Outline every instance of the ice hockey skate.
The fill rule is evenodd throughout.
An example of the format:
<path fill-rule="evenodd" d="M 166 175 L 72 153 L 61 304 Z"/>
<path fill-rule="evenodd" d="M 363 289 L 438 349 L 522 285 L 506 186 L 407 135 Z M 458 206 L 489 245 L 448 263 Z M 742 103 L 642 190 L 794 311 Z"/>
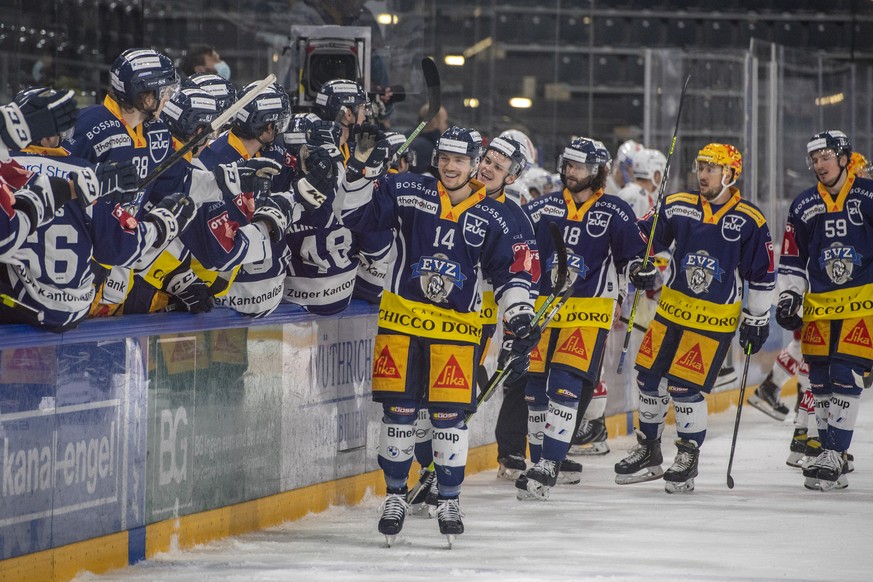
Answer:
<path fill-rule="evenodd" d="M 521 501 L 539 500 L 544 501 L 548 499 L 550 489 L 556 484 L 557 478 L 557 462 L 544 459 L 540 459 L 537 463 L 516 481 L 516 487 L 517 499 Z"/>
<path fill-rule="evenodd" d="M 402 491 L 388 493 L 385 500 L 382 505 L 382 515 L 378 524 L 378 531 L 384 535 L 389 547 L 392 545 L 396 537 L 402 529 L 408 507 L 406 496 L 407 492 L 405 487 Z"/>
<path fill-rule="evenodd" d="M 668 493 L 686 493 L 694 491 L 694 479 L 698 474 L 699 447 L 696 442 L 683 439 L 676 439 L 678 451 L 674 462 L 668 470 L 663 475 L 665 482 L 665 491 Z"/>
<path fill-rule="evenodd" d="M 528 468 L 524 457 L 519 455 L 508 455 L 498 459 L 499 465 L 497 477 L 508 480 L 516 481 L 521 474 Z"/>
<path fill-rule="evenodd" d="M 660 479 L 664 472 L 661 466 L 663 460 L 660 443 L 660 438 L 647 440 L 642 432 L 636 431 L 638 444 L 631 448 L 627 457 L 615 464 L 616 477 L 615 482 L 620 485 L 636 483 Z"/>
<path fill-rule="evenodd" d="M 449 549 L 453 546 L 454 540 L 456 536 L 464 533 L 464 527 L 458 498 L 439 498 L 437 508 L 437 516 L 440 532 L 447 537 Z"/>
<path fill-rule="evenodd" d="M 429 517 L 428 505 L 426 502 L 430 494 L 431 489 L 436 480 L 435 476 L 435 472 L 422 469 L 420 475 L 418 483 L 413 491 L 414 495 L 412 498 L 408 498 L 409 509 L 408 513 L 413 516 L 424 517 Z"/>
<path fill-rule="evenodd" d="M 432 518 L 436 517 L 437 513 L 439 493 L 437 480 L 434 479 L 429 488 L 425 501 L 425 506 L 426 512 L 421 515 L 423 517 L 427 517 Z"/>
<path fill-rule="evenodd" d="M 780 421 L 786 420 L 789 411 L 788 407 L 779 400 L 779 396 L 780 388 L 770 380 L 770 376 L 768 376 L 748 399 L 749 404 L 771 417 Z"/>
<path fill-rule="evenodd" d="M 584 420 L 582 421 L 576 434 L 572 440 L 570 449 L 568 454 L 573 455 L 601 455 L 609 453 L 609 447 L 607 442 L 608 434 L 605 424 L 605 419 L 601 417 L 593 420 Z"/>
<path fill-rule="evenodd" d="M 810 436 L 806 442 L 805 454 L 801 462 L 801 467 L 805 469 L 810 467 L 822 451 L 821 443 L 817 437 Z"/>
<path fill-rule="evenodd" d="M 557 475 L 556 484 L 560 484 L 569 485 L 581 483 L 581 475 L 584 467 L 579 463 L 570 459 L 565 459 L 560 463 L 560 467 Z"/>
<path fill-rule="evenodd" d="M 803 469 L 804 481 L 804 487 L 811 490 L 827 491 L 833 489 L 844 489 L 848 487 L 848 481 L 846 476 L 848 472 L 848 454 L 836 451 L 824 449 L 809 467 Z"/>
<path fill-rule="evenodd" d="M 786 464 L 791 467 L 800 468 L 802 467 L 802 461 L 805 456 L 808 437 L 807 429 L 795 429 L 790 445 L 790 454 L 786 460 Z"/>

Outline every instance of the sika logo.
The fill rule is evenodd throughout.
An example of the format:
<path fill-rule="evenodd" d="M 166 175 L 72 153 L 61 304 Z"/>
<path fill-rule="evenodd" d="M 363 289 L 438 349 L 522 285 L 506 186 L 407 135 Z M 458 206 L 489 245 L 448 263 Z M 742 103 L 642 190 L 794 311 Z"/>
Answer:
<path fill-rule="evenodd" d="M 699 344 L 695 344 L 676 364 L 680 366 L 698 373 L 702 373 L 704 369 L 704 365 L 700 350 Z"/>
<path fill-rule="evenodd" d="M 582 359 L 588 360 L 589 358 L 585 344 L 579 330 L 577 328 L 570 337 L 562 344 L 558 350 L 558 352 L 566 353 Z"/>
<path fill-rule="evenodd" d="M 864 347 L 871 347 L 871 340 L 869 331 L 863 320 L 860 320 L 844 338 L 844 342 Z"/>
<path fill-rule="evenodd" d="M 817 324 L 813 322 L 808 326 L 803 335 L 802 342 L 812 345 L 817 345 L 824 346 L 825 342 L 818 328 Z"/>
<path fill-rule="evenodd" d="M 376 361 L 374 366 L 373 377 L 400 379 L 400 377 L 397 366 L 390 353 L 388 346 L 386 344 Z"/>
<path fill-rule="evenodd" d="M 653 357 L 652 334 L 650 329 L 645 335 L 642 343 L 639 349 L 639 353 L 647 357 Z"/>
<path fill-rule="evenodd" d="M 434 388 L 460 389 L 469 390 L 471 386 L 463 373 L 462 369 L 454 355 L 452 355 L 439 375 L 434 385 Z"/>
<path fill-rule="evenodd" d="M 530 353 L 529 357 L 531 362 L 542 362 L 543 358 L 538 346 L 535 346 Z"/>

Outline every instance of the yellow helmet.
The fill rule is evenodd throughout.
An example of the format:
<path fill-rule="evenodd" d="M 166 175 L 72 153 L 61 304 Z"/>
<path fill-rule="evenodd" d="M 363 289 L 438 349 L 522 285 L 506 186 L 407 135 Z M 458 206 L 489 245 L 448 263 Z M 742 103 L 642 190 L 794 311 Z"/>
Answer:
<path fill-rule="evenodd" d="M 869 177 L 873 168 L 867 158 L 860 152 L 852 151 L 850 161 L 848 167 L 848 172 L 854 173 L 860 177 Z"/>
<path fill-rule="evenodd" d="M 700 163 L 704 163 L 722 166 L 726 168 L 730 168 L 734 170 L 733 181 L 737 181 L 741 175 L 743 166 L 742 157 L 738 149 L 729 144 L 711 143 L 703 147 L 699 152 L 695 161 Z"/>

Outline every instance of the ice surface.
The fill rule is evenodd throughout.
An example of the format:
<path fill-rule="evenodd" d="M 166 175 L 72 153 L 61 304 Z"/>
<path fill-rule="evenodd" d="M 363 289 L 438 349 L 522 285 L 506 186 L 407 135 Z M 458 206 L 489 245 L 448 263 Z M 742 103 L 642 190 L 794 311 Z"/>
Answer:
<path fill-rule="evenodd" d="M 660 481 L 623 486 L 614 485 L 612 467 L 635 441 L 630 436 L 610 440 L 611 454 L 585 458 L 582 484 L 554 487 L 549 502 L 517 502 L 512 483 L 496 479 L 496 470 L 472 476 L 465 482 L 461 498 L 466 530 L 450 551 L 434 520 L 410 517 L 391 549 L 376 529 L 380 499 L 372 496 L 356 507 L 339 507 L 269 530 L 162 555 L 135 566 L 101 576 L 82 574 L 77 580 L 200 582 L 207 580 L 236 581 L 399 581 L 452 579 L 501 582 L 545 580 L 658 581 L 836 580 L 841 581 L 871 581 L 873 532 L 873 390 L 866 391 L 852 446 L 856 469 L 849 477 L 849 489 L 824 493 L 804 490 L 801 472 L 785 465 L 792 428 L 791 422 L 780 423 L 749 407 L 745 408 L 732 472 L 736 488 L 728 490 L 725 480 L 735 409 L 711 417 L 708 437 L 701 450 L 700 471 L 693 494 L 667 496 Z M 667 426 L 663 446 L 666 469 L 675 454 L 674 427 Z"/>

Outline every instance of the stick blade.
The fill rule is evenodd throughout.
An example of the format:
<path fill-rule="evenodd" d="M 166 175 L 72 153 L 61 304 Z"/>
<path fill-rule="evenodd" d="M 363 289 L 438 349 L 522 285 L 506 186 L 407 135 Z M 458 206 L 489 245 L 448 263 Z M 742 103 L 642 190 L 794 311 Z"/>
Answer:
<path fill-rule="evenodd" d="M 430 119 L 434 117 L 440 109 L 441 103 L 440 76 L 435 62 L 430 57 L 424 57 L 421 62 L 422 71 L 427 89 L 428 97 L 428 108 L 427 117 Z"/>

